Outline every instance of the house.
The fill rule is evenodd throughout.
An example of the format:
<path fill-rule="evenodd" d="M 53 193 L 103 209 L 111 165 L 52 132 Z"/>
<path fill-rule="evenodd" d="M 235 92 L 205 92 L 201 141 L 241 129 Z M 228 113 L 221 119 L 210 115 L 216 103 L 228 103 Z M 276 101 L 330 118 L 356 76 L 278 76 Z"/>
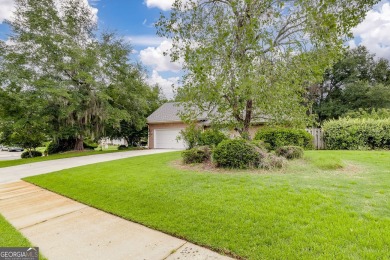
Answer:
<path fill-rule="evenodd" d="M 183 110 L 183 106 L 176 102 L 172 102 L 170 103 L 165 103 L 154 112 L 147 118 L 148 130 L 148 145 L 149 149 L 185 149 L 185 143 L 181 140 L 176 139 L 180 135 L 180 131 L 186 128 L 186 124 L 182 121 L 179 115 Z M 203 116 L 199 116 L 201 117 L 197 118 L 199 124 L 205 123 L 208 119 Z"/>
<path fill-rule="evenodd" d="M 183 106 L 176 102 L 172 102 L 170 103 L 165 103 L 154 112 L 147 118 L 148 130 L 148 145 L 149 149 L 185 149 L 185 144 L 182 140 L 178 140 L 177 136 L 180 136 L 180 131 L 186 128 L 187 125 L 182 121 L 179 115 L 184 110 Z M 208 116 L 204 113 L 197 117 L 197 124 L 205 129 L 210 126 L 210 122 L 207 117 Z M 259 127 L 265 123 L 261 122 L 251 127 L 250 133 L 253 137 Z M 237 132 L 233 131 L 229 131 L 229 135 L 232 137 L 239 136 Z"/>

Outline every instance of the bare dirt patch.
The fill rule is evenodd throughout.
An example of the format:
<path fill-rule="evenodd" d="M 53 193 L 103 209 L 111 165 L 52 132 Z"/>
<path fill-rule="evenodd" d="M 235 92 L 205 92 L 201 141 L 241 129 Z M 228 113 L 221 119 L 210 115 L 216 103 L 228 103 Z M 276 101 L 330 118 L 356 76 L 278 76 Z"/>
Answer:
<path fill-rule="evenodd" d="M 345 166 L 337 171 L 340 172 L 349 176 L 355 176 L 359 174 L 364 172 L 365 168 L 364 166 L 354 163 L 347 161 L 345 161 Z"/>

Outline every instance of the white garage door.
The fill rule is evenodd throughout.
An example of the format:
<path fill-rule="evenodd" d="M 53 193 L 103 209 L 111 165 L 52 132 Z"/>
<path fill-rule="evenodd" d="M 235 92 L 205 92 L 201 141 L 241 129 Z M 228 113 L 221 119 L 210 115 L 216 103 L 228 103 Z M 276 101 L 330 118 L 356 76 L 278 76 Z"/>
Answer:
<path fill-rule="evenodd" d="M 177 138 L 180 134 L 180 131 L 184 129 L 156 129 L 154 134 L 155 138 L 154 140 L 155 146 L 155 148 L 160 149 L 185 149 L 185 145 L 183 141 L 184 140 L 177 140 Z"/>

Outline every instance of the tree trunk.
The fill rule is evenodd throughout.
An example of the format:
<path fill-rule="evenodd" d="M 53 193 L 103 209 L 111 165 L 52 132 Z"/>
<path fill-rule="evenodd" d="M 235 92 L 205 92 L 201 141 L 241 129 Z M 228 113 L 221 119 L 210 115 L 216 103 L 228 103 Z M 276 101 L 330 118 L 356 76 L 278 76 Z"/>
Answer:
<path fill-rule="evenodd" d="M 125 141 L 126 139 L 127 145 L 129 148 L 131 146 L 131 142 L 129 136 L 124 137 Z"/>
<path fill-rule="evenodd" d="M 251 137 L 249 133 L 249 129 L 251 125 L 252 118 L 253 100 L 247 100 L 246 105 L 245 115 L 244 124 L 241 135 L 241 137 L 247 140 L 251 140 Z"/>
<path fill-rule="evenodd" d="M 79 136 L 81 137 L 77 137 L 76 140 L 74 150 L 79 151 L 83 151 L 84 149 L 83 142 L 84 144 L 83 139 L 83 137 Z"/>

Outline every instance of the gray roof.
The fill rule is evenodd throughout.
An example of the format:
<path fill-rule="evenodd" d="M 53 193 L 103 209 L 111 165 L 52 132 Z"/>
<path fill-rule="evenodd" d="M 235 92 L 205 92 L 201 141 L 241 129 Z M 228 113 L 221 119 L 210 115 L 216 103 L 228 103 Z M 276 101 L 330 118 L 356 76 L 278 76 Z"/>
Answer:
<path fill-rule="evenodd" d="M 180 113 L 184 111 L 184 107 L 178 102 L 173 102 L 169 103 L 165 103 L 155 111 L 147 118 L 147 122 L 150 123 L 165 123 L 178 122 L 182 122 L 181 118 L 180 117 Z M 207 116 L 204 114 L 197 117 L 198 120 L 201 121 L 207 120 Z"/>
<path fill-rule="evenodd" d="M 179 102 L 171 102 L 164 104 L 151 114 L 147 119 L 147 123 L 169 123 L 182 122 L 180 115 L 181 112 L 184 112 L 184 106 Z M 199 111 L 198 109 L 194 109 L 194 113 L 197 114 L 197 120 L 202 122 L 205 125 L 210 125 L 210 121 L 206 112 L 200 113 L 195 111 Z M 262 115 L 258 118 L 253 120 L 252 124 L 264 123 L 269 121 L 270 116 Z M 216 111 L 211 113 L 215 115 Z"/>

